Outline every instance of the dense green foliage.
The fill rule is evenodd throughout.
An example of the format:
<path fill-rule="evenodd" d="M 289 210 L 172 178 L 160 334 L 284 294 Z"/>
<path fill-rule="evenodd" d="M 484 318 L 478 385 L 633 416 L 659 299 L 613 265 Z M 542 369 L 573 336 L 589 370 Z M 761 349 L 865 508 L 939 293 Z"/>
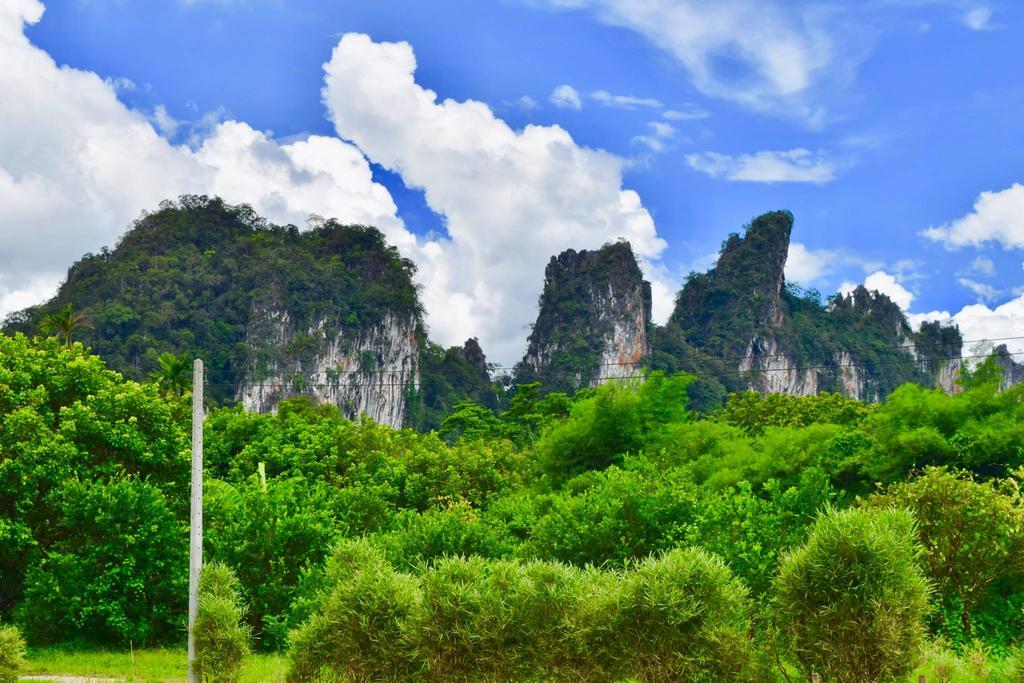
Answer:
<path fill-rule="evenodd" d="M 953 473 L 942 468 L 930 467 L 914 480 L 893 485 L 885 494 L 873 496 L 871 503 L 877 506 L 890 506 L 909 509 L 918 521 L 918 535 L 923 545 L 925 564 L 929 576 L 944 601 L 943 614 L 960 614 L 959 623 L 952 624 L 953 630 L 968 639 L 972 634 L 972 613 L 980 601 L 1002 601 L 1012 596 L 1005 594 L 1005 586 L 1024 574 L 1024 507 L 1021 503 L 1018 479 L 976 481 L 964 473 Z M 992 590 L 1002 584 L 1004 590 Z"/>
<path fill-rule="evenodd" d="M 823 302 L 817 290 L 806 291 L 785 281 L 784 272 L 794 217 L 787 211 L 774 211 L 754 218 L 741 235 L 733 233 L 724 241 L 716 266 L 704 273 L 692 273 L 677 296 L 674 311 L 665 327 L 654 330 L 650 368 L 689 372 L 699 377 L 690 390 L 695 408 L 705 410 L 720 407 L 726 391 L 740 391 L 758 379 L 754 370 L 739 373 L 740 359 L 787 361 L 774 366 L 795 363 L 794 371 L 814 373 L 820 391 L 851 391 L 843 384 L 851 379 L 866 400 L 879 400 L 907 381 L 933 387 L 945 363 L 960 356 L 962 342 L 958 328 L 926 323 L 918 334 L 913 332 L 900 308 L 886 296 L 860 286 L 847 295 L 838 294 Z"/>
<path fill-rule="evenodd" d="M 776 618 L 794 657 L 806 672 L 820 671 L 825 680 L 855 683 L 897 680 L 914 669 L 921 654 L 924 637 L 924 617 L 928 609 L 929 586 L 916 562 L 922 551 L 915 538 L 914 519 L 907 511 L 893 509 L 876 511 L 851 509 L 841 511 L 829 510 L 818 518 L 805 545 L 783 558 L 777 579 Z"/>
<path fill-rule="evenodd" d="M 202 680 L 217 683 L 235 683 L 240 676 L 243 657 L 249 653 L 249 629 L 243 622 L 245 611 L 240 592 L 238 581 L 231 569 L 222 563 L 210 563 L 203 567 L 200 575 L 198 609 L 193 629 L 196 655 L 196 671 Z"/>
<path fill-rule="evenodd" d="M 270 225 L 245 205 L 233 206 L 207 196 L 183 196 L 176 202 L 164 202 L 157 211 L 143 215 L 122 238 L 115 249 L 86 255 L 69 269 L 66 281 L 52 302 L 22 312 L 9 321 L 8 329 L 36 333 L 41 323 L 71 304 L 91 320 L 91 330 L 80 326 L 74 335 L 126 376 L 141 380 L 156 367 L 160 353 L 189 354 L 204 358 L 214 399 L 231 398 L 248 365 L 260 367 L 290 352 L 299 354 L 309 349 L 281 349 L 244 343 L 254 306 L 286 311 L 297 331 L 323 320 L 334 328 L 365 329 L 389 313 L 406 318 L 419 315 L 417 294 L 411 278 L 415 267 L 388 245 L 377 229 L 314 220 L 312 230 L 301 232 L 295 227 Z"/>
<path fill-rule="evenodd" d="M 789 662 L 796 666 L 806 648 L 822 651 L 848 624 L 797 633 L 789 629 L 772 581 L 783 566 L 787 581 L 829 583 L 792 558 L 841 555 L 859 537 L 879 562 L 828 565 L 903 601 L 903 664 L 911 665 L 912 621 L 965 654 L 975 638 L 993 652 L 1010 653 L 1024 634 L 1024 587 L 1019 546 L 1022 505 L 1015 483 L 1024 458 L 1024 386 L 999 391 L 999 378 L 983 367 L 968 376 L 959 396 L 908 384 L 875 406 L 832 395 L 803 398 L 738 393 L 710 416 L 688 410 L 689 378 L 652 373 L 645 381 L 614 382 L 568 395 L 522 384 L 501 413 L 468 401 L 456 405 L 439 434 L 344 420 L 337 409 L 302 399 L 285 401 L 273 416 L 215 407 L 206 418 L 205 554 L 234 571 L 256 649 L 292 649 L 297 671 L 340 667 L 356 678 L 445 677 L 472 665 L 472 677 L 502 676 L 528 664 L 557 677 L 557 667 L 595 666 L 586 677 L 668 679 L 713 658 L 725 667 L 772 665 L 775 624 L 799 642 Z M 15 621 L 32 643 L 144 644 L 179 642 L 184 633 L 187 548 L 189 425 L 188 386 L 127 381 L 77 343 L 0 335 L 0 619 Z M 885 585 L 879 566 L 905 578 L 923 571 L 933 582 L 927 621 L 922 600 Z M 453 633 L 492 633 L 481 655 L 475 639 L 441 641 L 425 635 L 450 626 Z M 687 613 L 690 591 L 718 598 L 694 619 L 658 621 Z M 494 619 L 523 620 L 527 641 L 483 628 Z M 855 611 L 857 597 L 834 580 L 835 600 Z M 544 659 L 549 639 L 561 639 L 557 657 Z M 714 649 L 725 642 L 738 660 Z M 540 610 L 561 605 L 558 619 Z M 646 653 L 628 658 L 616 646 Z"/>
<path fill-rule="evenodd" d="M 650 557 L 617 573 L 578 568 L 555 562 L 503 560 L 490 561 L 477 557 L 445 557 L 415 576 L 396 571 L 369 543 L 359 541 L 342 544 L 331 559 L 316 611 L 292 638 L 290 680 L 301 681 L 334 676 L 343 680 L 617 680 L 632 677 L 650 681 L 735 679 L 748 662 L 746 592 L 721 561 L 698 550 L 676 550 L 659 557 Z"/>
<path fill-rule="evenodd" d="M 181 611 L 176 598 L 186 579 L 187 547 L 183 501 L 187 499 L 188 438 L 181 402 L 162 397 L 154 386 L 125 381 L 77 344 L 69 348 L 55 339 L 32 342 L 22 336 L 0 336 L 0 576 L 0 611 L 8 615 L 16 608 L 27 635 L 35 641 L 78 638 L 107 642 L 140 642 L 178 637 Z"/>
<path fill-rule="evenodd" d="M 0 683 L 15 683 L 18 679 L 19 674 L 26 668 L 26 659 L 25 642 L 17 628 L 13 626 L 0 624 Z"/>

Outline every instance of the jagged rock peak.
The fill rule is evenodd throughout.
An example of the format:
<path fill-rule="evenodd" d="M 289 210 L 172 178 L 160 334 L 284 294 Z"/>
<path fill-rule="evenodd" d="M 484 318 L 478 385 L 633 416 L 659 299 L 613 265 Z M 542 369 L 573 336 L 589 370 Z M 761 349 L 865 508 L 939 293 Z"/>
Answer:
<path fill-rule="evenodd" d="M 794 220 L 791 212 L 782 210 L 766 213 L 754 218 L 746 228 L 742 237 L 735 233 L 731 234 L 723 244 L 716 268 L 721 277 L 741 276 L 755 268 L 762 281 L 754 284 L 759 288 L 766 286 L 772 287 L 777 298 L 784 287 L 784 273 Z"/>
<path fill-rule="evenodd" d="M 597 384 L 610 377 L 627 377 L 637 373 L 641 361 L 650 351 L 648 332 L 651 316 L 651 285 L 644 280 L 629 242 L 621 241 L 608 244 L 597 250 L 567 250 L 552 258 L 546 268 L 544 289 L 540 298 L 538 317 L 530 336 L 527 353 L 515 372 L 518 381 L 542 381 L 546 390 L 573 390 L 581 386 Z"/>
<path fill-rule="evenodd" d="M 1024 364 L 1014 361 L 1015 356 L 1010 353 L 1006 343 L 997 346 L 992 350 L 992 355 L 996 363 L 1003 371 L 1003 376 L 1001 384 L 1001 388 L 1005 389 L 1020 383 L 1024 381 Z"/>
<path fill-rule="evenodd" d="M 692 273 L 677 296 L 675 308 L 669 322 L 683 332 L 688 342 L 714 355 L 733 357 L 743 355 L 748 344 L 765 326 L 776 327 L 782 324 L 783 311 L 781 301 L 785 283 L 784 272 L 794 217 L 787 211 L 776 211 L 757 216 L 747 227 L 743 236 L 735 233 L 726 238 L 716 265 L 703 274 Z"/>

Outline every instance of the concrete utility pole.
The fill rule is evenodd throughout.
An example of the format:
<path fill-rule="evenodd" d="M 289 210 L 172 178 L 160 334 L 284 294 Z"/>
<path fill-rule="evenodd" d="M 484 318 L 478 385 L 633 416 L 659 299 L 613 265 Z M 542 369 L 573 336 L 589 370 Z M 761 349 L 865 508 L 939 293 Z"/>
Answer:
<path fill-rule="evenodd" d="M 198 599 L 199 579 L 202 563 L 203 498 L 202 494 L 203 478 L 203 389 L 204 375 L 203 360 L 195 359 L 193 364 L 192 409 L 192 455 L 189 578 L 188 623 L 188 683 L 200 683 L 195 664 L 196 657 L 194 631 L 194 627 L 198 611 Z"/>

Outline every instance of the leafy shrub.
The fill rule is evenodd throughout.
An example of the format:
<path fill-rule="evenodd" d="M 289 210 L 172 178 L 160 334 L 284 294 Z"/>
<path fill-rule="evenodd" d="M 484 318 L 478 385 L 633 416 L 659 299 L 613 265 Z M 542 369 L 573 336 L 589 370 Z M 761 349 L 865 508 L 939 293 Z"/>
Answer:
<path fill-rule="evenodd" d="M 26 667 L 25 642 L 17 628 L 13 626 L 6 626 L 0 625 L 0 683 L 16 683 L 19 673 Z"/>
<path fill-rule="evenodd" d="M 971 635 L 971 617 L 974 606 L 981 600 L 992 583 L 1005 576 L 1019 575 L 1024 566 L 1024 511 L 1019 504 L 1019 495 L 1014 482 L 976 482 L 967 474 L 950 472 L 942 468 L 927 468 L 918 479 L 891 486 L 884 495 L 876 495 L 871 500 L 872 505 L 908 508 L 915 514 L 918 534 L 923 546 L 925 565 L 929 577 L 946 600 L 955 602 L 961 610 L 962 638 L 969 642 Z"/>
<path fill-rule="evenodd" d="M 16 611 L 30 641 L 42 643 L 76 639 L 102 645 L 135 643 L 140 644 L 178 640 L 184 619 L 187 572 L 187 535 L 183 524 L 174 518 L 163 492 L 148 482 L 125 476 L 107 483 L 70 480 L 52 494 L 52 502 L 59 515 L 48 531 L 52 538 L 47 555 L 29 567 L 25 581 L 25 598 Z"/>
<path fill-rule="evenodd" d="M 318 608 L 291 636 L 289 682 L 317 680 L 321 678 L 348 680 L 406 680 L 414 671 L 414 658 L 406 634 L 408 617 L 419 607 L 422 598 L 416 581 L 410 576 L 396 572 L 387 564 L 382 555 L 365 540 L 340 543 L 328 562 L 324 591 L 320 595 Z"/>
<path fill-rule="evenodd" d="M 474 555 L 493 558 L 510 556 L 515 548 L 514 543 L 497 519 L 483 517 L 463 500 L 444 510 L 431 510 L 418 514 L 411 511 L 403 511 L 394 516 L 393 528 L 388 532 L 374 536 L 374 541 L 381 549 L 392 564 L 401 569 L 413 569 L 447 555 Z"/>
<path fill-rule="evenodd" d="M 242 659 L 249 651 L 250 628 L 244 623 L 245 608 L 241 595 L 238 579 L 228 567 L 220 563 L 212 563 L 203 567 L 200 578 L 198 611 L 194 628 L 197 672 L 205 680 L 221 683 L 235 683 L 240 675 Z"/>
<path fill-rule="evenodd" d="M 265 491 L 255 475 L 236 487 L 218 480 L 210 481 L 204 504 L 206 525 L 205 542 L 210 551 L 209 556 L 232 567 L 241 583 L 242 592 L 248 606 L 247 621 L 252 628 L 260 649 L 282 649 L 287 641 L 288 621 L 283 619 L 295 597 L 303 567 L 322 565 L 339 533 L 339 525 L 332 513 L 332 505 L 336 500 L 323 482 L 309 482 L 299 477 L 280 477 L 269 480 Z"/>
<path fill-rule="evenodd" d="M 556 677 L 567 665 L 565 645 L 571 636 L 568 618 L 577 606 L 581 577 L 578 571 L 560 564 L 535 562 L 525 564 L 508 560 L 487 561 L 481 558 L 448 557 L 439 561 L 420 576 L 424 602 L 411 623 L 409 631 L 425 675 L 429 680 L 519 680 Z"/>
<path fill-rule="evenodd" d="M 829 510 L 819 515 L 806 544 L 784 558 L 776 584 L 776 617 L 795 658 L 804 670 L 820 672 L 825 680 L 857 682 L 895 680 L 913 669 L 921 653 L 929 586 L 918 566 L 922 552 L 915 539 L 915 524 L 908 511 L 851 509 L 842 511 Z"/>
<path fill-rule="evenodd" d="M 699 549 L 678 549 L 657 557 L 647 558 L 624 573 L 620 607 L 614 622 L 615 643 L 625 675 L 648 681 L 712 681 L 737 680 L 748 663 L 749 651 L 747 640 L 746 589 L 720 560 Z"/>
<path fill-rule="evenodd" d="M 538 459 L 553 481 L 559 482 L 589 469 L 602 469 L 620 462 L 623 455 L 639 451 L 652 431 L 665 425 L 687 420 L 690 416 L 686 409 L 688 397 L 686 388 L 693 378 L 680 375 L 668 377 L 657 371 L 643 381 L 629 380 L 608 382 L 596 388 L 592 395 L 577 399 L 572 405 L 568 419 L 552 424 L 543 434 L 537 444 Z"/>

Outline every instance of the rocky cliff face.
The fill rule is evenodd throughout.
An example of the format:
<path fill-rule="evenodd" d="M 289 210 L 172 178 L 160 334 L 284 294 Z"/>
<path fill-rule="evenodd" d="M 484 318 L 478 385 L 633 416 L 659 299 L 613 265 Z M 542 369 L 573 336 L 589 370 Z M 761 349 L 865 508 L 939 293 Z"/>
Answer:
<path fill-rule="evenodd" d="M 1014 361 L 1015 356 L 1011 355 L 1006 344 L 1001 344 L 994 349 L 992 353 L 996 363 L 1003 370 L 1003 377 L 1001 385 L 1003 389 L 1024 382 L 1024 364 Z"/>
<path fill-rule="evenodd" d="M 610 378 L 624 378 L 636 375 L 650 350 L 648 334 L 651 316 L 651 293 L 649 283 L 645 282 L 628 242 L 608 244 L 596 251 L 568 250 L 551 259 L 545 271 L 545 286 L 540 299 L 539 314 L 530 336 L 528 348 L 515 373 L 518 382 L 542 381 L 546 390 L 573 390 L 582 386 L 594 386 Z"/>
<path fill-rule="evenodd" d="M 245 343 L 252 351 L 244 378 L 238 388 L 236 399 L 247 409 L 259 412 L 273 412 L 281 399 L 301 395 L 309 396 L 320 402 L 338 406 L 347 417 L 355 419 L 364 414 L 380 423 L 399 428 L 406 424 L 409 398 L 420 389 L 418 323 L 416 316 L 400 316 L 389 313 L 379 322 L 363 329 L 350 329 L 321 318 L 300 329 L 292 322 L 289 312 L 279 307 L 262 304 L 254 307 L 246 333 Z"/>
<path fill-rule="evenodd" d="M 663 361 L 666 356 L 682 359 L 673 369 L 701 372 L 709 366 L 693 363 L 694 351 L 722 360 L 727 372 L 718 374 L 723 390 L 749 389 L 763 393 L 779 392 L 802 396 L 832 390 L 860 400 L 877 401 L 908 380 L 956 392 L 962 342 L 958 329 L 932 324 L 915 334 L 899 307 L 884 295 L 859 287 L 845 295 L 836 295 L 824 306 L 816 292 L 805 292 L 786 283 L 784 273 L 794 217 L 787 212 L 773 212 L 754 219 L 742 235 L 732 234 L 724 243 L 717 265 L 703 274 L 692 275 L 684 285 L 665 332 L 657 333 L 654 358 Z"/>

